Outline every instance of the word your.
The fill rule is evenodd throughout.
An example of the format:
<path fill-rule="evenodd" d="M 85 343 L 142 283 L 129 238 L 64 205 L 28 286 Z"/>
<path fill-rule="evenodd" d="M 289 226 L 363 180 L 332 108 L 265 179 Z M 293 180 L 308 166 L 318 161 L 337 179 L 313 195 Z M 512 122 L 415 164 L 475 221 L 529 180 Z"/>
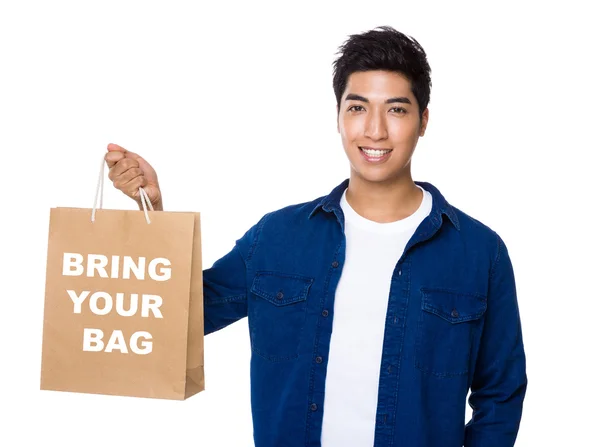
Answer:
<path fill-rule="evenodd" d="M 123 261 L 121 266 L 121 257 L 117 255 L 111 256 L 110 269 L 110 277 L 106 269 L 109 263 L 107 256 L 98 254 L 88 254 L 85 268 L 84 265 L 84 256 L 78 253 L 63 253 L 63 268 L 62 272 L 63 276 L 80 276 L 85 272 L 87 277 L 94 277 L 96 272 L 98 277 L 116 279 L 121 278 L 126 279 L 130 279 L 132 273 L 139 280 L 144 280 L 146 271 L 151 279 L 158 281 L 165 281 L 171 279 L 171 267 L 158 267 L 171 265 L 169 260 L 165 258 L 156 258 L 151 260 L 146 267 L 146 257 L 139 257 L 136 263 L 131 256 L 124 256 Z"/>
<path fill-rule="evenodd" d="M 88 302 L 91 312 L 97 315 L 107 315 L 113 308 L 113 299 L 111 295 L 106 292 L 100 291 L 92 294 Z M 151 310 L 155 318 L 163 318 L 160 308 L 163 302 L 162 298 L 157 295 L 142 294 L 141 307 L 140 315 L 143 317 L 148 317 Z M 130 294 L 129 304 L 128 309 L 125 309 L 124 299 L 125 293 L 117 293 L 114 306 L 117 313 L 122 316 L 134 316 L 137 312 L 138 308 L 139 294 Z M 90 293 L 90 291 L 84 291 L 79 294 L 72 290 L 66 290 L 74 305 L 73 313 L 80 314 L 83 303 Z M 98 304 L 101 300 L 101 305 Z"/>

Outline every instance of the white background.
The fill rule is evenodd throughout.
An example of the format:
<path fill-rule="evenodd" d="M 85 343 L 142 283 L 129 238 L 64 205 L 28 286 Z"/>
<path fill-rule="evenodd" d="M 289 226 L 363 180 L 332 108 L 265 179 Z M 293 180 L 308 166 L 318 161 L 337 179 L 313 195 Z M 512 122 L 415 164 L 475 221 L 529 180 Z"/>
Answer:
<path fill-rule="evenodd" d="M 597 164 L 599 87 L 597 16 L 591 12 L 594 2 L 379 2 L 234 2 L 206 4 L 202 2 L 56 1 L 46 2 L 0 2 L 0 276 L 0 445 L 148 445 L 252 446 L 252 432 L 249 399 L 249 344 L 246 319 L 206 338 L 206 391 L 184 402 L 39 391 L 39 377 L 49 208 L 56 206 L 92 207 L 99 164 L 110 141 L 144 155 L 159 173 L 166 210 L 201 211 L 204 267 L 212 265 L 265 212 L 326 194 L 350 173 L 336 128 L 335 102 L 331 82 L 331 67 L 337 47 L 350 34 L 387 24 L 417 38 L 429 55 L 433 81 L 429 126 L 413 158 L 413 179 L 433 182 L 454 205 L 498 231 L 508 245 L 516 273 L 530 381 L 517 446 L 598 446 L 598 421 L 599 261 Z M 135 210 L 135 205 L 106 182 L 105 207 Z"/>

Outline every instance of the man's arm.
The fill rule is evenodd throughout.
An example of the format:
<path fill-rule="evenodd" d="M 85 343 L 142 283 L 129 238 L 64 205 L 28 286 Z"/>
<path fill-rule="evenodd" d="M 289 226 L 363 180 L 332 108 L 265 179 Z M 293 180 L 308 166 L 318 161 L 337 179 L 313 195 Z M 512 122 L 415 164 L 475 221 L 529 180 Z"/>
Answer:
<path fill-rule="evenodd" d="M 520 425 L 524 398 L 527 386 L 526 365 L 521 326 L 513 267 L 505 243 L 498 235 L 498 252 L 491 271 L 486 313 L 480 348 L 473 378 L 469 403 L 474 412 L 472 418 L 465 428 L 465 447 L 508 447 L 514 445 Z"/>
<path fill-rule="evenodd" d="M 204 315 L 204 331 L 206 335 L 221 329 L 247 316 L 248 311 L 247 300 L 247 261 L 251 256 L 264 221 L 265 217 L 247 231 L 243 237 L 237 240 L 231 251 L 214 263 L 212 267 L 203 271 Z"/>
<path fill-rule="evenodd" d="M 230 252 L 215 262 L 212 267 L 203 271 L 204 315 L 205 334 L 211 333 L 247 316 L 247 274 L 246 261 L 251 254 L 265 217 L 260 222 L 247 231 L 245 235 L 238 240 Z M 144 209 L 139 189 L 143 187 L 155 211 L 163 211 L 163 202 L 157 174 L 153 167 L 141 156 L 115 144 L 108 144 L 105 160 L 109 168 L 109 178 L 115 187 L 131 198 L 135 200 L 140 210 Z"/>

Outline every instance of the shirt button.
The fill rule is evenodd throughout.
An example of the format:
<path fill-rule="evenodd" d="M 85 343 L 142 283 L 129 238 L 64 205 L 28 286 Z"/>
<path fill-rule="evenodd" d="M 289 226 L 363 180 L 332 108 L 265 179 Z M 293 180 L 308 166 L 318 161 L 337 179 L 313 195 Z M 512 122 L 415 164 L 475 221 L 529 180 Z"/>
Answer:
<path fill-rule="evenodd" d="M 400 276 L 402 275 L 402 271 L 400 269 L 398 272 L 399 277 Z"/>
<path fill-rule="evenodd" d="M 452 317 L 456 318 L 457 316 L 458 318 L 459 314 L 457 310 L 455 309 L 453 309 L 451 313 Z"/>
<path fill-rule="evenodd" d="M 318 358 L 317 356 L 315 360 L 317 364 L 318 362 L 319 364 L 322 363 L 323 360 L 321 356 L 318 356 Z"/>
<path fill-rule="evenodd" d="M 322 314 L 323 317 L 327 317 L 329 314 L 328 310 L 324 310 L 323 309 Z"/>
<path fill-rule="evenodd" d="M 317 410 L 318 406 L 317 408 L 317 404 L 313 403 L 310 407 L 311 411 L 313 411 L 313 412 Z"/>
<path fill-rule="evenodd" d="M 282 299 L 284 295 L 283 294 L 281 291 L 277 293 L 276 298 L 278 299 Z"/>
<path fill-rule="evenodd" d="M 338 261 L 334 261 L 333 260 L 332 265 L 333 268 L 337 268 L 339 265 Z"/>

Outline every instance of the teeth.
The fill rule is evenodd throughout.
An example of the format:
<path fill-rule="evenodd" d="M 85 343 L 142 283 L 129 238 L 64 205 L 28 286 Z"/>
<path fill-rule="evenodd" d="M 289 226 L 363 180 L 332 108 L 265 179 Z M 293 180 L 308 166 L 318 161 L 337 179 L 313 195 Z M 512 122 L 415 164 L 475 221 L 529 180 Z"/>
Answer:
<path fill-rule="evenodd" d="M 369 156 L 376 157 L 380 157 L 386 154 L 392 150 L 376 150 L 361 148 L 361 150 L 367 154 Z"/>

